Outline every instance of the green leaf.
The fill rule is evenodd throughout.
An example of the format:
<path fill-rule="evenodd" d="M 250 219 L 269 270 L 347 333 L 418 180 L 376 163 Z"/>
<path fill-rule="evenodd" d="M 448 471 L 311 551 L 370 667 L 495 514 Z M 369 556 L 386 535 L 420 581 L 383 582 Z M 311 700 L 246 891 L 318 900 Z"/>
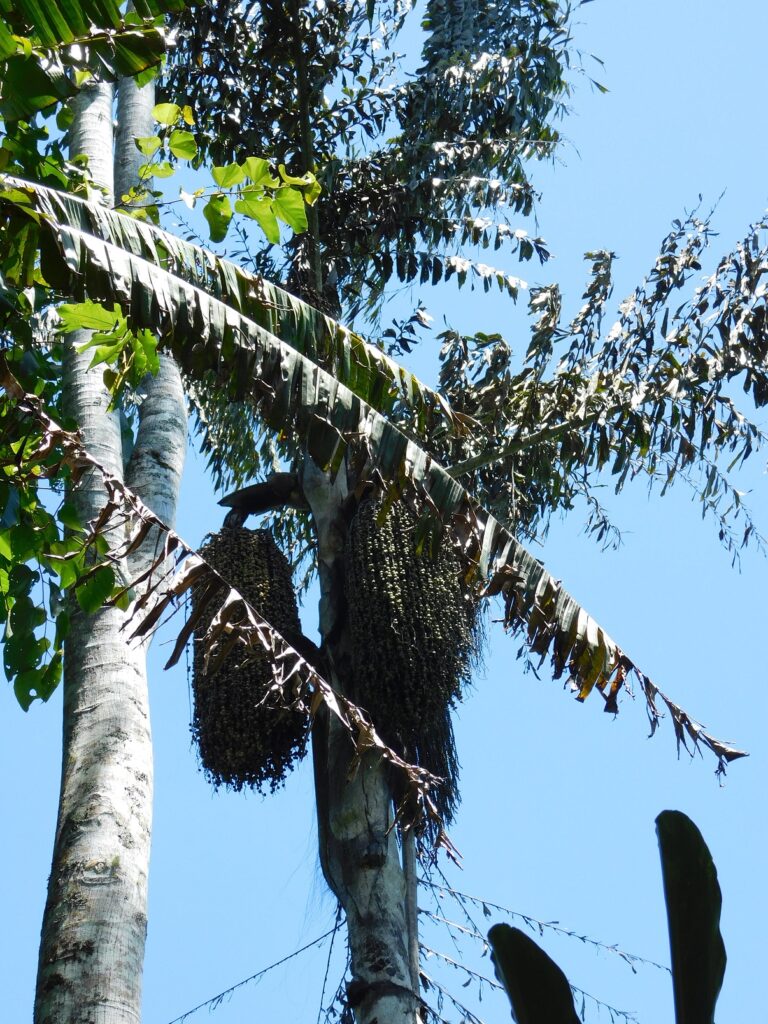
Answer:
<path fill-rule="evenodd" d="M 45 666 L 35 686 L 37 697 L 45 702 L 52 696 L 61 680 L 63 672 L 63 654 L 56 650 L 47 666 Z"/>
<path fill-rule="evenodd" d="M 76 532 L 84 532 L 84 527 L 82 526 L 74 505 L 68 503 L 64 503 L 59 510 L 57 514 L 58 520 L 66 527 L 70 530 Z"/>
<path fill-rule="evenodd" d="M 313 205 L 316 200 L 321 193 L 322 189 L 315 175 L 311 172 L 307 172 L 303 175 L 298 177 L 288 174 L 284 164 L 280 164 L 279 171 L 281 179 L 287 184 L 300 188 L 305 201 L 309 205 Z"/>
<path fill-rule="evenodd" d="M 118 322 L 124 321 L 124 315 L 117 305 L 113 305 L 112 310 L 90 301 L 75 303 L 64 303 L 57 307 L 57 311 L 61 325 L 61 333 L 67 334 L 79 330 L 89 330 L 103 332 L 113 330 Z"/>
<path fill-rule="evenodd" d="M 279 244 L 280 240 L 280 233 L 279 226 L 272 207 L 272 200 L 267 198 L 258 198 L 244 194 L 235 203 L 235 210 L 241 214 L 257 221 L 270 243 Z"/>
<path fill-rule="evenodd" d="M 306 231 L 308 227 L 305 203 L 301 192 L 291 187 L 280 189 L 274 196 L 273 209 L 277 217 L 287 223 L 297 234 Z"/>
<path fill-rule="evenodd" d="M 19 673 L 14 680 L 14 694 L 23 711 L 27 711 L 36 698 L 36 687 L 39 679 L 42 675 L 42 670 L 37 668 L 32 668 Z"/>
<path fill-rule="evenodd" d="M 725 974 L 726 952 L 719 926 L 722 900 L 715 866 L 708 848 L 696 825 L 682 812 L 664 811 L 656 819 L 668 920 L 676 1022 L 680 1024 L 714 1024 L 715 1007 Z"/>
<path fill-rule="evenodd" d="M 145 165 L 140 169 L 140 173 L 145 176 L 150 176 L 158 178 L 170 178 L 175 172 L 175 168 L 167 161 L 161 161 L 160 163 L 152 165 Z"/>
<path fill-rule="evenodd" d="M 157 122 L 163 125 L 170 126 L 176 124 L 182 111 L 181 107 L 174 103 L 160 103 L 153 106 L 152 115 Z"/>
<path fill-rule="evenodd" d="M 210 197 L 203 210 L 203 214 L 209 225 L 210 237 L 213 242 L 220 242 L 225 238 L 233 212 L 229 199 L 226 195 L 216 194 Z"/>
<path fill-rule="evenodd" d="M 91 361 L 89 365 L 89 369 L 94 367 L 103 363 L 114 363 L 123 351 L 130 340 L 130 335 L 124 332 L 117 341 L 108 344 L 98 345 L 95 347 Z M 87 347 L 91 347 L 94 344 L 91 341 Z"/>
<path fill-rule="evenodd" d="M 28 118 L 36 112 L 44 110 L 73 96 L 77 91 L 76 87 L 64 74 L 62 69 L 52 65 L 48 71 L 42 67 L 37 57 L 11 57 L 2 67 L 2 88 L 0 92 L 0 113 L 7 121 L 16 121 Z"/>
<path fill-rule="evenodd" d="M 246 178 L 246 173 L 245 169 L 236 163 L 223 166 L 214 166 L 211 170 L 212 176 L 217 185 L 222 189 L 230 188 L 242 182 Z"/>
<path fill-rule="evenodd" d="M 151 332 L 143 330 L 132 339 L 131 343 L 133 350 L 133 362 L 131 368 L 131 379 L 138 384 L 148 372 L 155 375 L 159 369 L 159 358 L 157 354 L 157 340 Z"/>
<path fill-rule="evenodd" d="M 521 931 L 506 924 L 492 926 L 488 934 L 496 975 L 508 994 L 514 1019 L 520 1024 L 580 1024 L 574 1005 L 572 993 L 567 978 L 558 965 L 529 937 Z"/>
<path fill-rule="evenodd" d="M 247 157 L 243 163 L 243 167 L 247 176 L 254 185 L 269 187 L 275 187 L 279 184 L 278 180 L 271 175 L 269 164 L 267 160 L 259 157 Z"/>
<path fill-rule="evenodd" d="M 8 561 L 13 560 L 12 533 L 12 529 L 7 529 L 0 531 L 0 557 L 4 558 Z"/>
<path fill-rule="evenodd" d="M 58 111 L 56 117 L 56 124 L 60 131 L 64 132 L 70 127 L 74 119 L 74 112 L 71 106 L 67 105 L 68 106 L 62 106 Z"/>
<path fill-rule="evenodd" d="M 114 589 L 115 583 L 115 573 L 110 565 L 101 565 L 91 571 L 88 575 L 75 589 L 75 594 L 81 609 L 87 614 L 92 614 L 102 607 Z"/>
<path fill-rule="evenodd" d="M 161 147 L 161 141 L 159 137 L 155 136 L 139 137 L 134 140 L 137 148 L 144 156 L 151 157 Z"/>
<path fill-rule="evenodd" d="M 169 138 L 168 143 L 171 153 L 176 157 L 180 159 L 192 160 L 196 155 L 198 150 L 194 135 L 186 130 L 174 129 Z"/>
<path fill-rule="evenodd" d="M 56 572 L 60 579 L 60 584 L 63 589 L 67 589 L 73 586 L 80 577 L 83 567 L 84 556 L 80 553 L 73 553 L 66 555 L 53 556 L 46 559 L 47 564 Z"/>

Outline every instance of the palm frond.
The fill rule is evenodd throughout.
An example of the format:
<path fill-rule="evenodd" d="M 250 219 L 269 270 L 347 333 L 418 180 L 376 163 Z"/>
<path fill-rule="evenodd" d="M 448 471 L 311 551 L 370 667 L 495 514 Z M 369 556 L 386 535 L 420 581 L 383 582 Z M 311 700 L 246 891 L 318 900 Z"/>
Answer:
<path fill-rule="evenodd" d="M 79 90 L 71 72 L 89 70 L 103 80 L 115 81 L 119 75 L 134 76 L 161 63 L 167 44 L 166 32 L 160 20 L 166 14 L 181 12 L 187 5 L 187 0 L 135 0 L 132 13 L 125 16 L 116 0 L 45 0 L 44 4 L 32 0 L 0 0 L 0 66 L 3 72 L 0 87 L 0 114 L 9 121 L 28 118 L 35 113 L 73 96 Z"/>
<path fill-rule="evenodd" d="M 446 528 L 467 566 L 467 575 L 486 579 L 481 594 L 502 596 L 507 628 L 522 635 L 529 652 L 544 661 L 549 655 L 556 679 L 567 673 L 581 701 L 597 687 L 611 712 L 618 711 L 617 697 L 632 676 L 640 684 L 653 732 L 661 718 L 660 704 L 665 706 L 672 719 L 678 744 L 704 745 L 717 755 L 719 769 L 744 753 L 710 735 L 678 705 L 668 699 L 551 574 L 426 451 L 349 386 L 310 357 L 309 318 L 304 316 L 298 330 L 305 332 L 305 353 L 265 328 L 276 314 L 256 293 L 248 310 L 260 315 L 261 323 L 171 271 L 174 240 L 162 249 L 156 232 L 146 235 L 132 220 L 39 187 L 5 182 L 0 201 L 10 213 L 0 251 L 9 244 L 8 225 L 18 227 L 18 216 L 41 232 L 42 272 L 47 283 L 65 295 L 122 306 L 136 327 L 153 329 L 190 377 L 215 376 L 234 398 L 252 401 L 266 422 L 276 430 L 295 433 L 317 464 L 336 473 L 349 453 L 363 478 L 376 478 L 426 510 L 426 529 L 438 534 Z M 137 238 L 152 243 L 157 259 L 150 260 L 144 247 L 134 253 Z M 363 378 L 348 367 L 339 375 L 359 383 Z M 111 226 L 126 248 L 104 239 Z M 202 284 L 208 277 L 209 267 L 195 269 Z M 100 232 L 84 229 L 85 213 Z M 302 306 L 291 305 L 293 317 L 305 312 Z M 241 286 L 233 280 L 231 294 Z"/>

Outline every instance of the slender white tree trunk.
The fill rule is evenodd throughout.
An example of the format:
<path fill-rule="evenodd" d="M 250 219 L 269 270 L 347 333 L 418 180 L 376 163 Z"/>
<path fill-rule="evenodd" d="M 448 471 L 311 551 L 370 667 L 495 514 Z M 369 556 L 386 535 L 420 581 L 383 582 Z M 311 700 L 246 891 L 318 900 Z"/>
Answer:
<path fill-rule="evenodd" d="M 352 979 L 348 987 L 348 998 L 358 1024 L 418 1024 L 420 1002 L 414 982 L 406 883 L 393 824 L 393 794 L 388 768 L 377 755 L 367 755 L 350 780 L 351 744 L 345 729 L 326 715 L 318 717 L 313 735 L 313 743 L 321 865 L 328 884 L 344 907 L 347 920 Z M 341 594 L 345 524 L 340 510 L 345 496 L 340 474 L 334 486 L 306 460 L 303 485 L 316 525 L 321 592 L 320 629 L 333 669 L 333 683 L 342 689 L 348 647 Z"/>
<path fill-rule="evenodd" d="M 121 629 L 126 617 L 117 609 L 106 609 L 88 617 L 74 609 L 65 651 L 63 768 L 58 822 L 42 932 L 35 1010 L 35 1024 L 134 1024 L 140 1019 L 141 981 L 145 940 L 152 790 L 152 755 L 146 673 L 146 649 L 129 646 Z M 174 518 L 186 442 L 184 403 L 176 367 L 164 359 L 159 376 L 147 383 L 136 444 L 125 476 L 149 505 L 170 523 Z M 114 474 L 124 476 L 121 433 L 117 416 L 107 410 L 109 400 L 102 382 L 102 368 L 87 370 L 90 353 L 76 353 L 77 337 L 66 353 L 63 386 L 68 414 L 77 421 L 89 450 Z M 99 86 L 84 90 L 76 102 L 71 154 L 86 153 L 93 176 L 112 194 L 112 87 Z M 72 495 L 82 521 L 92 518 L 103 504 L 104 494 L 97 477 L 91 476 Z M 133 121 L 134 135 L 150 135 L 152 92 L 144 95 L 144 122 Z M 125 159 L 119 188 L 127 192 L 131 163 Z M 136 571 L 150 553 L 143 549 L 136 554 L 130 569 Z"/>

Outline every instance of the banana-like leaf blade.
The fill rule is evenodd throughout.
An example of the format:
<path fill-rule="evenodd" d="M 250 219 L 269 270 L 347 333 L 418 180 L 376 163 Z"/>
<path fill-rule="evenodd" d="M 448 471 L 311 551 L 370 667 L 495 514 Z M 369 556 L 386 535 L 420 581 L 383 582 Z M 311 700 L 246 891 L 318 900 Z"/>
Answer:
<path fill-rule="evenodd" d="M 109 0 L 5 0 L 0 6 L 0 115 L 8 121 L 23 119 L 73 96 L 78 90 L 66 68 L 71 65 L 93 71 L 103 80 L 115 81 L 119 75 L 133 76 L 159 64 L 166 50 L 166 33 L 156 19 L 166 14 L 179 12 L 188 5 L 188 0 L 140 0 L 134 4 L 134 19 L 127 23 L 117 2 Z"/>
<path fill-rule="evenodd" d="M 492 926 L 488 934 L 496 976 L 503 985 L 510 999 L 513 1017 L 517 1024 L 580 1024 L 574 1005 L 572 991 L 565 975 L 558 965 L 525 933 L 506 924 Z"/>
<path fill-rule="evenodd" d="M 390 415 L 397 404 L 403 407 L 420 433 L 437 426 L 453 431 L 462 429 L 462 419 L 452 411 L 445 399 L 377 348 L 367 343 L 362 337 L 276 285 L 206 250 L 149 224 L 111 211 L 103 206 L 39 186 L 30 186 L 41 200 L 41 209 L 63 226 L 100 238 L 171 272 L 173 276 L 190 283 L 264 328 L 321 366 L 379 412 Z M 22 190 L 27 184 L 6 176 L 6 186 Z"/>
<path fill-rule="evenodd" d="M 719 926 L 722 900 L 715 866 L 709 850 L 696 825 L 683 813 L 676 811 L 664 811 L 656 818 L 669 930 L 676 1024 L 714 1024 L 715 1005 L 722 985 L 726 963 L 726 952 Z"/>
<path fill-rule="evenodd" d="M 124 24 L 121 4 L 113 0 L 11 0 L 2 5 L 0 12 L 2 22 L 11 29 L 18 20 L 30 27 L 42 46 L 56 49 L 60 46 L 86 40 L 93 28 L 118 30 Z M 163 15 L 182 11 L 187 5 L 186 0 L 135 0 L 133 5 L 135 13 L 143 20 L 153 19 Z"/>
<path fill-rule="evenodd" d="M 342 360 L 329 359 L 336 376 L 317 361 L 321 355 L 309 340 L 311 322 L 302 304 L 276 311 L 261 291 L 248 296 L 248 316 L 206 289 L 213 272 L 227 276 L 229 269 L 211 263 L 209 255 L 200 249 L 201 264 L 194 267 L 199 285 L 177 275 L 179 262 L 191 274 L 177 239 L 150 231 L 130 218 L 43 187 L 0 177 L 0 257 L 12 249 L 20 228 L 40 231 L 41 271 L 49 284 L 68 297 L 121 305 L 135 328 L 155 330 L 191 379 L 217 379 L 235 400 L 249 399 L 270 427 L 297 436 L 320 466 L 336 470 L 351 446 L 362 471 L 415 499 L 430 513 L 437 529 L 448 528 L 472 573 L 487 579 L 483 594 L 503 596 L 506 627 L 524 635 L 529 650 L 543 661 L 550 655 L 557 679 L 567 672 L 582 701 L 595 687 L 604 695 L 607 710 L 617 711 L 616 699 L 631 672 L 643 691 L 653 732 L 660 718 L 658 699 L 671 714 L 678 744 L 705 745 L 717 755 L 719 768 L 744 753 L 710 735 L 680 707 L 666 697 L 546 569 L 438 463 L 371 403 L 382 397 L 375 378 L 366 378 Z M 23 288 L 32 283 L 20 269 L 11 284 Z M 292 341 L 278 337 L 266 325 L 279 327 Z M 240 285 L 234 281 L 228 294 L 231 302 Z"/>

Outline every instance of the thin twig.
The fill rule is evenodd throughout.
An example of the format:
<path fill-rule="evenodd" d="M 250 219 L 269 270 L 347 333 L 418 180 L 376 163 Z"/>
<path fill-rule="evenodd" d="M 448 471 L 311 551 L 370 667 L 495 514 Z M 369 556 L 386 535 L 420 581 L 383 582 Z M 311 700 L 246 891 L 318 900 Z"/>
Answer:
<path fill-rule="evenodd" d="M 330 936 L 334 935 L 338 927 L 336 924 L 334 927 L 312 941 L 275 962 L 185 1012 L 168 1023 L 171 1024 L 180 1024 L 199 1011 L 206 1008 L 215 1009 L 229 996 L 238 989 L 252 982 L 257 982 L 267 973 L 291 960 L 310 949 L 318 945 Z"/>
<path fill-rule="evenodd" d="M 317 1024 L 321 1024 L 321 1017 L 323 1012 L 326 987 L 330 968 L 334 945 L 334 941 L 341 924 L 342 910 L 342 905 L 338 901 L 337 906 L 335 921 L 331 939 L 321 991 L 321 995 L 317 1019 Z"/>
<path fill-rule="evenodd" d="M 486 912 L 491 908 L 509 917 L 521 920 L 533 930 L 538 930 L 540 934 L 546 929 L 569 938 L 575 938 L 598 949 L 617 955 L 635 971 L 635 964 L 653 967 L 671 974 L 669 967 L 645 957 L 624 951 L 616 945 L 608 944 L 564 927 L 553 921 L 542 921 L 525 914 L 510 909 L 487 900 L 475 897 L 427 879 L 421 879 L 422 884 L 451 896 L 463 907 L 463 901 L 468 901 L 474 905 L 482 908 L 486 916 L 491 916 Z M 483 941 L 485 938 L 473 921 L 472 930 L 426 911 L 432 917 L 449 927 L 466 932 Z"/>

